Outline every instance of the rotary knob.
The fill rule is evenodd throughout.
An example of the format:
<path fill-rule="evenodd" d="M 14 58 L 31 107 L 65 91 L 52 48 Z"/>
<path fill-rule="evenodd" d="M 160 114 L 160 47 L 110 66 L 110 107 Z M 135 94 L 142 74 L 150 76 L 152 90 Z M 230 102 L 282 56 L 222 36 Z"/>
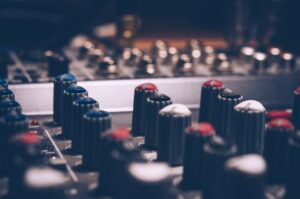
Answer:
<path fill-rule="evenodd" d="M 15 100 L 15 96 L 13 92 L 9 89 L 0 89 L 0 101 L 7 100 L 7 99 L 10 100 L 14 101 Z"/>
<path fill-rule="evenodd" d="M 268 122 L 274 119 L 277 119 L 282 118 L 286 119 L 290 121 L 292 121 L 292 111 L 291 109 L 287 109 L 285 110 L 275 110 L 269 111 L 266 113 L 266 117 L 267 121 Z"/>
<path fill-rule="evenodd" d="M 292 115 L 292 119 L 295 129 L 296 130 L 300 130 L 300 87 L 299 87 L 294 91 L 293 102 Z"/>
<path fill-rule="evenodd" d="M 158 90 L 157 86 L 151 83 L 145 83 L 136 87 L 134 93 L 133 115 L 132 118 L 132 135 L 135 136 L 143 136 L 145 135 L 147 118 L 146 106 L 147 98 L 151 96 L 156 92 L 158 91 Z"/>
<path fill-rule="evenodd" d="M 203 198 L 214 199 L 218 199 L 219 190 L 223 185 L 222 181 L 224 174 L 224 163 L 230 158 L 236 155 L 238 150 L 236 145 L 229 142 L 218 136 L 215 136 L 206 143 L 203 147 L 204 154 L 203 159 L 203 163 L 202 178 L 198 179 L 202 184 L 203 188 Z"/>
<path fill-rule="evenodd" d="M 172 102 L 171 98 L 161 93 L 157 92 L 147 99 L 146 106 L 146 111 L 148 115 L 147 118 L 147 122 L 145 134 L 145 146 L 151 148 L 151 149 L 155 149 L 158 147 L 159 129 L 158 123 L 159 111 L 163 108 L 171 104 L 172 104 Z"/>
<path fill-rule="evenodd" d="M 158 161 L 168 162 L 172 166 L 183 165 L 184 147 L 184 133 L 186 128 L 191 125 L 191 112 L 186 106 L 179 104 L 172 104 L 160 110 L 159 115 L 159 134 L 158 157 Z"/>
<path fill-rule="evenodd" d="M 17 113 L 21 113 L 21 107 L 19 103 L 15 101 L 7 99 L 0 101 L 0 117 L 2 117 L 10 113 L 16 112 Z"/>
<path fill-rule="evenodd" d="M 63 110 L 63 95 L 64 89 L 68 87 L 68 86 L 75 85 L 76 83 L 76 77 L 71 74 L 62 74 L 64 75 L 60 75 L 54 78 L 54 89 L 53 108 L 53 120 L 56 124 L 61 125 L 63 122 L 63 114 L 62 116 Z"/>
<path fill-rule="evenodd" d="M 102 75 L 109 75 L 116 74 L 118 72 L 118 68 L 116 63 L 114 59 L 111 57 L 104 57 L 100 63 L 99 64 L 99 70 Z"/>
<path fill-rule="evenodd" d="M 225 169 L 224 184 L 219 187 L 222 189 L 218 192 L 220 193 L 219 198 L 230 199 L 234 198 L 253 199 L 253 198 L 258 199 L 265 199 L 264 191 L 265 183 L 265 177 L 267 168 L 265 160 L 259 155 L 255 154 L 250 154 L 231 158 L 225 164 Z"/>
<path fill-rule="evenodd" d="M 56 76 L 64 74 L 69 72 L 69 68 L 70 60 L 65 56 L 53 53 L 52 51 L 47 51 L 46 54 L 46 60 L 48 67 L 48 76 L 51 77 L 56 77 Z"/>
<path fill-rule="evenodd" d="M 203 83 L 201 93 L 200 107 L 199 118 L 199 122 L 207 122 L 211 123 L 215 128 L 217 124 L 217 106 L 218 98 L 219 94 L 223 91 L 225 87 L 223 83 L 221 81 L 215 80 L 210 80 Z"/>
<path fill-rule="evenodd" d="M 268 172 L 267 179 L 270 184 L 280 184 L 284 182 L 285 178 L 286 164 L 288 144 L 288 138 L 293 134 L 294 128 L 290 121 L 283 119 L 274 119 L 267 123 L 266 128 L 265 144 L 264 155 L 268 168 Z"/>
<path fill-rule="evenodd" d="M 248 100 L 238 104 L 234 107 L 233 128 L 233 136 L 236 143 L 239 149 L 239 154 L 253 153 L 257 153 L 262 154 L 264 147 L 265 126 L 266 120 L 266 111 L 264 107 L 260 102 L 252 100 Z"/>
<path fill-rule="evenodd" d="M 63 99 L 63 116 L 62 131 L 63 135 L 67 138 L 71 138 L 71 135 L 74 129 L 73 130 L 74 124 L 74 115 L 69 113 L 72 113 L 73 102 L 79 97 L 87 96 L 88 94 L 88 92 L 82 87 L 75 85 L 71 85 L 64 90 Z"/>
<path fill-rule="evenodd" d="M 86 112 L 95 108 L 99 108 L 99 103 L 95 100 L 92 98 L 85 96 L 76 99 L 73 103 L 72 111 L 73 119 L 73 128 L 70 135 L 72 142 L 72 150 L 77 153 L 81 153 L 84 151 L 85 135 L 87 132 L 84 131 L 83 126 L 83 117 Z"/>
<path fill-rule="evenodd" d="M 183 179 L 182 184 L 185 189 L 192 190 L 199 190 L 202 188 L 203 170 L 203 158 L 204 154 L 203 149 L 203 145 L 209 141 L 215 134 L 214 128 L 208 123 L 202 122 L 204 123 L 196 123 L 192 124 L 192 126 L 187 128 L 185 135 L 185 149 L 184 164 Z"/>
<path fill-rule="evenodd" d="M 108 131 L 111 127 L 111 118 L 108 112 L 107 112 L 100 110 L 95 109 L 87 112 L 83 117 L 83 126 L 84 138 L 83 157 L 82 161 L 83 167 L 92 170 L 99 170 L 100 161 L 99 160 L 100 138 L 100 136 Z"/>
<path fill-rule="evenodd" d="M 8 88 L 8 84 L 6 80 L 1 78 L 0 79 L 0 89 L 7 89 Z"/>
<path fill-rule="evenodd" d="M 232 121 L 234 109 L 234 107 L 238 104 L 243 101 L 243 96 L 228 89 L 225 89 L 218 97 L 218 104 L 217 104 L 219 112 L 218 116 L 216 129 L 218 134 L 223 137 L 227 139 L 232 140 L 233 137 L 232 132 Z"/>

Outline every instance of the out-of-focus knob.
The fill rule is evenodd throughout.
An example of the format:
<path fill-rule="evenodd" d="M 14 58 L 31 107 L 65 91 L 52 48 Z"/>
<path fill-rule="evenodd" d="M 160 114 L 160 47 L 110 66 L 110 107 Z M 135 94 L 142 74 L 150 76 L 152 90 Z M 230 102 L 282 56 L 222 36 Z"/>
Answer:
<path fill-rule="evenodd" d="M 56 77 L 56 76 L 64 74 L 69 72 L 69 68 L 70 60 L 66 57 L 65 56 L 56 54 L 51 51 L 47 51 L 46 54 L 46 61 L 48 65 L 48 76 L 51 77 Z"/>
<path fill-rule="evenodd" d="M 7 89 L 8 88 L 8 84 L 6 80 L 1 78 L 0 79 L 0 89 Z"/>
<path fill-rule="evenodd" d="M 0 101 L 4 100 L 8 100 L 6 99 L 14 101 L 15 100 L 15 96 L 13 92 L 11 90 L 7 89 L 0 89 Z"/>
<path fill-rule="evenodd" d="M 147 98 L 151 96 L 156 92 L 158 91 L 158 89 L 155 84 L 149 83 L 145 83 L 136 87 L 134 93 L 133 115 L 132 118 L 132 135 L 135 136 L 145 136 L 147 117 L 146 106 Z"/>
<path fill-rule="evenodd" d="M 284 118 L 290 121 L 292 121 L 292 111 L 291 109 L 287 109 L 285 110 L 277 110 L 269 111 L 266 113 L 266 117 L 267 121 L 268 122 L 274 119 Z"/>
<path fill-rule="evenodd" d="M 183 165 L 184 149 L 184 135 L 185 130 L 191 123 L 191 112 L 186 106 L 179 104 L 172 104 L 160 110 L 159 115 L 159 135 L 158 156 L 158 160 L 169 163 L 172 166 Z"/>
<path fill-rule="evenodd" d="M 20 113 L 21 113 L 21 107 L 19 103 L 15 101 L 7 99 L 0 101 L 0 117 L 2 117 L 8 114 L 13 112 Z"/>
<path fill-rule="evenodd" d="M 296 130 L 300 130 L 300 87 L 298 87 L 294 92 L 293 100 L 292 115 L 292 119 L 295 129 Z"/>

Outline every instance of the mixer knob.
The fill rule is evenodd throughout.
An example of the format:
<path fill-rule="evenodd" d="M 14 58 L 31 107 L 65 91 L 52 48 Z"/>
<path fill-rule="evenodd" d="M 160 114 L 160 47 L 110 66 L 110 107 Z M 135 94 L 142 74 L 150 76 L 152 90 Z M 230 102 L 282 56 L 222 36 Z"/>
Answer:
<path fill-rule="evenodd" d="M 192 126 L 187 128 L 185 135 L 185 147 L 184 166 L 183 179 L 182 184 L 184 188 L 189 189 L 202 189 L 203 169 L 203 145 L 215 135 L 215 131 L 213 127 L 208 123 L 202 122 L 204 123 L 196 123 L 192 124 Z"/>
<path fill-rule="evenodd" d="M 63 110 L 63 95 L 64 89 L 68 87 L 68 86 L 75 85 L 76 83 L 76 77 L 71 74 L 65 74 L 55 77 L 54 82 L 54 89 L 53 108 L 53 120 L 57 125 L 61 125 L 63 122 L 63 114 L 62 116 Z"/>
<path fill-rule="evenodd" d="M 179 58 L 179 59 L 176 66 L 179 73 L 192 73 L 193 71 L 193 64 L 191 58 L 186 54 L 182 54 Z"/>
<path fill-rule="evenodd" d="M 92 98 L 85 96 L 76 99 L 73 103 L 72 111 L 73 119 L 73 130 L 72 130 L 70 135 L 72 142 L 72 149 L 74 152 L 81 153 L 83 152 L 85 139 L 85 134 L 88 133 L 83 130 L 83 115 L 88 111 L 93 109 L 94 108 L 99 108 L 99 103 L 95 100 Z"/>
<path fill-rule="evenodd" d="M 2 56 L 0 56 L 0 78 L 7 78 L 8 76 L 8 63 L 9 65 L 7 58 L 6 58 Z"/>
<path fill-rule="evenodd" d="M 267 121 L 268 122 L 274 119 L 278 119 L 281 118 L 288 119 L 286 120 L 292 121 L 292 111 L 291 109 L 287 109 L 285 110 L 277 110 L 269 111 L 266 113 L 266 117 Z"/>
<path fill-rule="evenodd" d="M 21 113 L 21 107 L 19 103 L 15 101 L 7 99 L 0 101 L 0 117 L 4 117 L 3 116 L 12 112 Z"/>
<path fill-rule="evenodd" d="M 299 187 L 300 179 L 300 169 L 299 171 L 300 165 L 300 131 L 296 131 L 298 132 L 292 134 L 288 140 L 288 144 L 287 167 L 286 172 L 287 170 L 286 177 L 286 193 L 285 198 L 288 199 L 293 199 L 300 198 L 300 191 Z"/>
<path fill-rule="evenodd" d="M 111 127 L 111 118 L 108 112 L 103 111 L 94 109 L 87 112 L 83 117 L 83 128 L 84 136 L 83 141 L 84 139 L 83 156 L 82 163 L 83 167 L 92 170 L 98 170 L 100 165 L 99 160 L 99 149 L 100 136 L 108 131 Z"/>
<path fill-rule="evenodd" d="M 230 199 L 236 198 L 251 199 L 265 199 L 264 191 L 265 185 L 265 178 L 267 167 L 264 159 L 260 155 L 252 154 L 242 156 L 234 157 L 228 160 L 225 165 L 225 169 L 224 184 L 222 184 L 219 198 Z"/>
<path fill-rule="evenodd" d="M 73 106 L 73 102 L 79 97 L 87 96 L 88 94 L 88 92 L 82 87 L 75 85 L 71 85 L 64 90 L 63 99 L 63 112 L 62 117 L 63 115 L 62 131 L 63 135 L 67 138 L 71 138 L 72 132 L 73 132 L 74 122 L 74 115 L 69 113 L 73 112 L 72 111 Z"/>
<path fill-rule="evenodd" d="M 0 89 L 7 89 L 8 88 L 8 84 L 6 80 L 1 78 L 0 79 Z"/>
<path fill-rule="evenodd" d="M 7 100 L 7 99 L 13 101 L 15 100 L 15 96 L 13 92 L 11 90 L 7 89 L 0 89 L 0 101 Z"/>
<path fill-rule="evenodd" d="M 254 55 L 254 69 L 257 74 L 262 74 L 264 73 L 266 68 L 267 68 L 267 55 L 264 53 L 260 52 L 256 52 Z"/>
<path fill-rule="evenodd" d="M 147 98 L 151 96 L 156 92 L 158 91 L 157 86 L 151 83 L 145 83 L 136 87 L 134 93 L 133 115 L 132 118 L 132 135 L 135 136 L 141 136 L 145 135 L 147 118 L 146 120 L 147 113 L 146 110 L 146 104 Z"/>
<path fill-rule="evenodd" d="M 144 55 L 140 61 L 140 63 L 138 65 L 137 74 L 144 75 L 153 75 L 156 71 L 156 65 L 155 60 L 154 60 L 148 55 Z"/>
<path fill-rule="evenodd" d="M 79 47 L 78 52 L 78 57 L 79 59 L 83 59 L 86 58 L 86 57 L 89 53 L 90 52 L 95 49 L 95 45 L 90 41 L 86 41 Z"/>
<path fill-rule="evenodd" d="M 160 110 L 159 115 L 159 135 L 158 156 L 158 160 L 161 161 L 168 162 L 172 166 L 183 165 L 184 147 L 184 134 L 185 130 L 191 123 L 191 112 L 186 106 L 179 104 L 172 104 Z"/>
<path fill-rule="evenodd" d="M 114 59 L 110 57 L 104 57 L 100 63 L 99 64 L 99 70 L 101 74 L 106 75 L 116 74 L 118 71 L 117 65 Z"/>
<path fill-rule="evenodd" d="M 203 163 L 202 178 L 198 179 L 203 187 L 203 198 L 210 199 L 219 199 L 218 195 L 220 187 L 224 185 L 222 181 L 224 174 L 224 163 L 230 158 L 236 155 L 238 150 L 236 145 L 232 144 L 232 143 L 225 140 L 218 136 L 215 136 L 206 143 L 203 147 L 204 154 L 203 157 Z"/>
<path fill-rule="evenodd" d="M 294 131 L 294 128 L 290 121 L 283 119 L 275 119 L 267 123 L 266 130 L 264 156 L 266 160 L 268 168 L 268 173 L 267 177 L 270 184 L 279 184 L 283 183 L 285 179 L 286 163 L 286 158 L 287 151 L 288 139 Z"/>
<path fill-rule="evenodd" d="M 252 100 L 248 100 L 243 102 L 242 102 L 235 106 L 234 110 L 233 125 L 233 136 L 236 143 L 239 149 L 239 154 L 253 153 L 257 153 L 262 154 L 264 147 L 265 126 L 266 120 L 266 112 L 264 106 L 260 102 Z"/>
<path fill-rule="evenodd" d="M 223 137 L 227 139 L 232 140 L 233 137 L 232 132 L 232 121 L 234 109 L 234 107 L 238 104 L 243 101 L 243 96 L 239 94 L 235 93 L 228 89 L 225 89 L 218 97 L 218 104 L 217 104 L 219 112 L 218 116 L 216 129 L 218 134 Z"/>
<path fill-rule="evenodd" d="M 172 102 L 171 98 L 161 93 L 156 92 L 152 97 L 147 98 L 146 107 L 146 111 L 148 115 L 147 118 L 147 122 L 145 134 L 145 146 L 150 147 L 148 148 L 156 149 L 158 146 L 159 131 L 158 127 L 158 123 L 159 111 L 163 108 L 171 104 L 172 104 Z"/>
<path fill-rule="evenodd" d="M 300 130 L 300 87 L 299 87 L 294 91 L 293 100 L 292 115 L 292 119 L 295 129 L 296 130 Z"/>
<path fill-rule="evenodd" d="M 52 51 L 47 51 L 46 54 L 46 60 L 48 67 L 48 76 L 51 77 L 56 77 L 56 76 L 64 74 L 69 72 L 69 67 L 70 61 L 67 57 L 53 53 Z"/>
<path fill-rule="evenodd" d="M 286 73 L 290 73 L 291 71 L 295 69 L 296 64 L 296 60 L 294 55 L 291 53 L 286 52 L 282 54 L 281 59 L 281 63 L 283 67 L 283 71 Z"/>
<path fill-rule="evenodd" d="M 173 199 L 177 198 L 173 189 L 171 174 L 171 168 L 167 164 L 163 163 L 137 163 L 135 162 L 128 165 L 126 169 L 126 176 L 121 182 L 123 185 L 119 193 L 120 197 L 115 197 L 118 199 L 139 199 L 142 195 L 144 199 L 154 199 L 152 198 L 161 199 Z"/>
<path fill-rule="evenodd" d="M 216 127 L 217 119 L 217 107 L 218 95 L 223 91 L 225 87 L 223 83 L 221 81 L 215 80 L 210 80 L 203 83 L 201 93 L 200 107 L 199 118 L 199 122 L 207 122 L 211 123 L 214 127 Z"/>

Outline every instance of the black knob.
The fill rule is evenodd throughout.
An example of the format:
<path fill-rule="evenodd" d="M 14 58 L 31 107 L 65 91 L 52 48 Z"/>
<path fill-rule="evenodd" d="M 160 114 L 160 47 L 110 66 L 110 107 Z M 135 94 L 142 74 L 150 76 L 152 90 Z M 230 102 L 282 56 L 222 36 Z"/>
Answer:
<path fill-rule="evenodd" d="M 14 101 L 15 100 L 15 96 L 13 92 L 11 90 L 7 89 L 0 89 L 0 101 L 4 100 L 8 100 L 6 99 Z"/>
<path fill-rule="evenodd" d="M 75 85 L 76 83 L 76 77 L 71 74 L 64 74 L 56 77 L 55 76 L 54 83 L 54 89 L 53 108 L 53 120 L 56 124 L 61 125 L 63 122 L 63 114 L 62 116 L 63 110 L 63 95 L 64 89 L 71 85 Z"/>
<path fill-rule="evenodd" d="M 296 130 L 300 130 L 300 87 L 299 87 L 294 91 L 293 100 L 292 115 L 292 119 L 295 129 Z"/>
<path fill-rule="evenodd" d="M 216 128 L 218 135 L 227 139 L 231 140 L 233 139 L 232 130 L 232 125 L 233 125 L 232 121 L 234 109 L 234 107 L 238 104 L 243 101 L 243 96 L 228 89 L 223 90 L 218 97 L 218 102 L 217 106 L 218 106 L 217 124 Z"/>
<path fill-rule="evenodd" d="M 203 158 L 204 154 L 203 149 L 203 145 L 215 135 L 215 131 L 213 127 L 208 123 L 202 122 L 204 123 L 196 123 L 192 124 L 192 126 L 187 128 L 185 135 L 185 147 L 184 164 L 183 179 L 182 184 L 185 189 L 192 190 L 198 190 L 202 188 L 203 176 Z"/>
<path fill-rule="evenodd" d="M 138 63 L 138 67 L 136 73 L 140 75 L 153 75 L 156 71 L 156 64 L 154 59 L 153 59 L 148 55 L 143 55 L 142 60 L 141 58 L 139 65 Z"/>
<path fill-rule="evenodd" d="M 48 67 L 48 76 L 51 77 L 55 77 L 59 75 L 66 74 L 64 73 L 69 73 L 69 67 L 70 61 L 66 56 L 57 54 L 51 51 L 47 51 L 46 54 L 46 60 Z"/>
<path fill-rule="evenodd" d="M 72 113 L 73 102 L 79 97 L 87 96 L 88 94 L 88 92 L 82 87 L 75 85 L 71 85 L 64 90 L 63 99 L 63 116 L 62 131 L 63 135 L 67 138 L 71 138 L 72 133 L 74 129 L 73 130 L 74 124 L 74 115 L 69 113 Z"/>
<path fill-rule="evenodd" d="M 109 57 L 104 57 L 99 64 L 99 70 L 102 75 L 106 75 L 115 74 L 118 72 L 117 64 L 113 58 Z"/>
<path fill-rule="evenodd" d="M 8 84 L 6 80 L 1 78 L 0 79 L 0 89 L 7 89 L 8 88 Z"/>
<path fill-rule="evenodd" d="M 235 157 L 228 160 L 225 165 L 225 170 L 224 183 L 220 187 L 221 189 L 219 193 L 221 194 L 218 198 L 231 199 L 236 198 L 251 199 L 255 198 L 256 199 L 265 199 L 264 190 L 265 186 L 266 164 L 263 158 L 259 155 L 251 154 Z"/>
<path fill-rule="evenodd" d="M 99 103 L 95 100 L 92 98 L 85 96 L 76 99 L 73 103 L 72 111 L 73 119 L 73 129 L 70 136 L 72 141 L 72 149 L 73 151 L 78 153 L 82 153 L 84 148 L 85 136 L 86 133 L 83 128 L 83 117 L 86 112 L 93 109 L 94 108 L 99 108 Z"/>
<path fill-rule="evenodd" d="M 159 135 L 158 156 L 158 160 L 169 163 L 172 166 L 183 165 L 184 149 L 184 135 L 185 130 L 191 123 L 191 112 L 186 106 L 179 104 L 172 104 L 162 109 L 159 113 Z"/>
<path fill-rule="evenodd" d="M 0 78 L 7 78 L 8 76 L 8 66 L 9 62 L 6 57 L 2 56 L 0 56 Z"/>
<path fill-rule="evenodd" d="M 92 170 L 98 170 L 99 168 L 100 162 L 99 158 L 100 142 L 100 136 L 108 131 L 111 127 L 111 118 L 108 112 L 103 111 L 94 109 L 96 110 L 91 110 L 86 113 L 83 117 L 83 127 L 84 137 L 83 139 L 85 142 L 83 149 L 83 157 L 82 161 L 83 167 Z"/>
<path fill-rule="evenodd" d="M 292 121 L 292 110 L 290 109 L 286 109 L 284 110 L 278 110 L 268 111 L 266 114 L 266 118 L 267 122 L 268 122 L 274 119 L 284 118 L 290 121 Z"/>
<path fill-rule="evenodd" d="M 171 172 L 171 168 L 165 163 L 137 163 L 135 162 L 128 165 L 125 178 L 120 181 L 124 184 L 123 185 L 119 193 L 120 197 L 115 197 L 118 199 L 138 199 L 142 196 L 146 199 L 151 199 L 155 198 L 160 199 L 173 199 L 177 198 L 172 183 Z"/>
<path fill-rule="evenodd" d="M 134 98 L 132 122 L 132 135 L 135 136 L 144 136 L 145 134 L 146 128 L 146 124 L 147 118 L 146 120 L 147 115 L 146 108 L 146 102 L 147 98 L 154 94 L 154 93 L 158 91 L 158 89 L 155 84 L 149 83 L 145 83 L 136 87 L 134 93 Z"/>
<path fill-rule="evenodd" d="M 258 52 L 254 53 L 254 67 L 255 73 L 260 74 L 266 73 L 265 72 L 265 71 L 267 67 L 267 55 L 265 53 L 261 52 Z"/>
<path fill-rule="evenodd" d="M 201 181 L 203 188 L 203 198 L 208 199 L 219 199 L 218 195 L 220 189 L 223 185 L 222 180 L 224 176 L 224 165 L 225 161 L 237 154 L 237 146 L 225 140 L 218 136 L 215 136 L 206 143 L 203 147 L 204 154 L 203 159 L 203 168 L 202 173 L 203 177 L 197 180 Z"/>
<path fill-rule="evenodd" d="M 193 64 L 191 59 L 190 56 L 186 54 L 182 54 L 179 58 L 177 64 L 176 63 L 176 68 L 179 73 L 192 73 L 193 71 Z"/>
<path fill-rule="evenodd" d="M 286 193 L 285 198 L 288 199 L 295 199 L 300 197 L 300 191 L 299 187 L 300 179 L 300 169 L 299 171 L 300 165 L 300 132 L 298 131 L 292 135 L 288 140 L 288 150 L 287 167 L 286 172 L 287 170 L 286 179 Z"/>
<path fill-rule="evenodd" d="M 294 131 L 294 128 L 290 121 L 283 119 L 275 119 L 267 123 L 266 130 L 265 145 L 264 152 L 264 156 L 267 163 L 268 169 L 267 179 L 270 184 L 280 184 L 285 182 L 286 162 L 287 156 L 288 143 L 288 139 Z"/>
<path fill-rule="evenodd" d="M 150 148 L 155 150 L 158 146 L 159 130 L 158 122 L 159 118 L 159 111 L 163 108 L 171 104 L 172 104 L 172 102 L 171 98 L 163 94 L 157 92 L 152 96 L 148 98 L 147 97 L 146 108 L 146 112 L 147 116 L 145 136 L 145 146 Z"/>
<path fill-rule="evenodd" d="M 294 55 L 291 53 L 286 52 L 281 55 L 281 62 L 283 69 L 282 67 L 283 72 L 288 73 L 289 73 L 295 69 L 296 64 L 296 60 L 295 55 Z"/>
<path fill-rule="evenodd" d="M 204 82 L 202 86 L 200 103 L 199 122 L 207 122 L 211 123 L 215 128 L 217 124 L 217 107 L 218 95 L 223 91 L 225 87 L 223 83 L 221 81 L 215 80 L 210 80 L 205 82 Z"/>
<path fill-rule="evenodd" d="M 257 153 L 262 154 L 264 147 L 265 126 L 266 120 L 266 112 L 264 106 L 260 102 L 252 100 L 247 100 L 235 106 L 234 110 L 233 125 L 233 136 L 236 143 L 239 149 L 239 154 L 253 153 Z"/>
<path fill-rule="evenodd" d="M 21 107 L 19 103 L 15 101 L 7 99 L 0 101 L 0 117 L 2 117 L 7 114 L 14 112 L 19 113 L 21 113 Z"/>

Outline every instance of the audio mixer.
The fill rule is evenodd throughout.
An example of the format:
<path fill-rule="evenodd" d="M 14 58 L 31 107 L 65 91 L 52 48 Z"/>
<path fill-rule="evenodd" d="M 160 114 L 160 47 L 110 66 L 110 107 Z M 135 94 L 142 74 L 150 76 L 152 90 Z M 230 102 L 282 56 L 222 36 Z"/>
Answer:
<path fill-rule="evenodd" d="M 113 198 L 122 199 L 147 198 L 170 199 L 174 198 L 199 199 L 298 199 L 300 195 L 298 187 L 299 183 L 300 149 L 299 121 L 300 116 L 299 61 L 296 55 L 277 48 L 259 49 L 252 47 L 243 47 L 237 52 L 229 50 L 222 50 L 202 45 L 198 40 L 192 40 L 182 49 L 175 48 L 160 40 L 155 42 L 149 51 L 136 48 L 114 49 L 104 48 L 96 43 L 82 38 L 77 38 L 68 46 L 59 52 L 55 51 L 5 51 L 1 56 L 1 75 L 4 79 L 0 81 L 0 128 L 2 135 L 0 157 L 0 198 Z"/>

